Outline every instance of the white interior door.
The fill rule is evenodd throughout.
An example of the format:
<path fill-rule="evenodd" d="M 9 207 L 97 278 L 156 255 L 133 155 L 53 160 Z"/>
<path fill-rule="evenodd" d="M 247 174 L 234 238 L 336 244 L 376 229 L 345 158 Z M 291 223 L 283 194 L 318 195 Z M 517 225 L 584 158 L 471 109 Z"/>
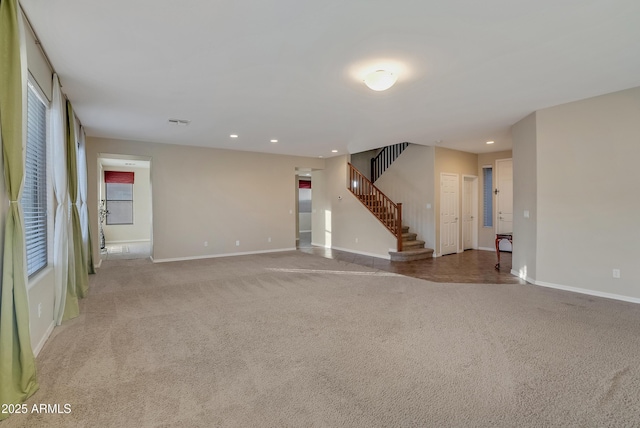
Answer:
<path fill-rule="evenodd" d="M 511 233 L 513 230 L 513 164 L 512 159 L 496 160 L 496 199 L 497 233 Z M 500 249 L 511 251 L 511 246 L 507 240 L 500 244 Z"/>
<path fill-rule="evenodd" d="M 478 178 L 470 176 L 463 176 L 463 191 L 462 224 L 463 250 L 472 249 L 477 249 L 477 227 L 478 223 L 477 219 L 478 201 Z"/>
<path fill-rule="evenodd" d="M 441 255 L 456 253 L 458 252 L 458 245 L 459 237 L 458 233 L 459 225 L 458 219 L 459 215 L 459 180 L 457 174 L 441 173 L 440 180 L 441 184 L 440 213 L 441 217 L 440 226 L 440 235 Z"/>

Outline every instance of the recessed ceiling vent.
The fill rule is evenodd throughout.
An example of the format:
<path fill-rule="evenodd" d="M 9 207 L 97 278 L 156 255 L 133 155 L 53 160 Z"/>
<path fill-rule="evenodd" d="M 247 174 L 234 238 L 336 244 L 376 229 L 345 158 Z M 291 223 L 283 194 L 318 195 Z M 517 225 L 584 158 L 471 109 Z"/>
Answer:
<path fill-rule="evenodd" d="M 173 125 L 180 126 L 185 126 L 189 125 L 191 121 L 190 120 L 182 119 L 168 119 L 168 122 Z"/>

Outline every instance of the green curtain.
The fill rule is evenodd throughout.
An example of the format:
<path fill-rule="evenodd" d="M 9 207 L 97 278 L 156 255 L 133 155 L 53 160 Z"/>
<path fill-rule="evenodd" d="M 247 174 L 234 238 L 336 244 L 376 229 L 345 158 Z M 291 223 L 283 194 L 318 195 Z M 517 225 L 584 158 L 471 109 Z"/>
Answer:
<path fill-rule="evenodd" d="M 75 117 L 71 103 L 67 99 L 67 118 L 68 122 L 67 145 L 67 155 L 68 177 L 69 194 L 71 206 L 71 216 L 72 236 L 74 252 L 75 266 L 76 287 L 77 297 L 84 298 L 88 293 L 88 267 L 86 261 L 87 259 L 84 254 L 84 249 L 81 224 L 78 206 L 78 178 L 77 155 L 77 143 L 75 133 Z M 68 275 L 72 275 L 74 271 L 70 270 Z"/>
<path fill-rule="evenodd" d="M 0 404 L 15 404 L 22 403 L 38 389 L 35 361 L 30 341 L 28 297 L 26 287 L 24 225 L 20 201 L 20 194 L 24 172 L 23 143 L 23 120 L 24 92 L 26 88 L 26 76 L 22 69 L 24 55 L 21 51 L 20 40 L 21 36 L 19 8 L 17 0 L 0 0 L 0 132 L 4 158 L 3 159 L 5 185 L 9 200 L 9 208 L 6 214 L 2 278 L 2 286 L 0 301 Z M 10 415 L 0 412 L 0 421 Z"/>

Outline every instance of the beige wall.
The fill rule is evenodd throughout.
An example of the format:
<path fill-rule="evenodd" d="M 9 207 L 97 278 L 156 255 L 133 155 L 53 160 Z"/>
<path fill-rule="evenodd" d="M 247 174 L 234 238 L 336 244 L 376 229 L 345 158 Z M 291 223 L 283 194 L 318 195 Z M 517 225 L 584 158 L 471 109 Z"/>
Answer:
<path fill-rule="evenodd" d="M 25 19 L 24 22 L 28 68 L 30 73 L 35 79 L 48 100 L 52 100 L 52 72 L 42 52 L 36 43 L 35 37 Z"/>
<path fill-rule="evenodd" d="M 463 175 L 477 176 L 478 172 L 478 155 L 476 154 L 453 150 L 440 147 L 435 147 L 434 186 L 434 213 L 436 230 L 434 254 L 441 256 L 440 243 L 440 177 L 441 173 L 450 173 L 457 174 L 459 179 L 459 212 L 461 212 L 462 206 L 462 195 Z M 458 221 L 458 234 L 459 244 L 458 242 L 459 251 L 462 252 L 462 222 Z"/>
<path fill-rule="evenodd" d="M 616 295 L 627 296 L 640 302 L 640 267 L 638 263 L 640 235 L 638 216 L 640 209 L 640 199 L 638 195 L 640 147 L 640 87 L 545 109 L 537 112 L 537 248 L 536 281 L 578 288 Z M 621 279 L 612 278 L 613 268 L 621 269 Z"/>
<path fill-rule="evenodd" d="M 482 167 L 488 165 L 493 167 L 494 178 L 495 177 L 496 167 L 496 160 L 503 159 L 508 159 L 512 158 L 512 150 L 504 151 L 488 153 L 478 154 L 478 168 L 477 173 L 479 186 L 478 191 L 478 247 L 481 249 L 495 250 L 495 227 L 483 227 L 484 221 L 482 214 L 484 206 L 483 203 L 482 190 L 484 186 L 483 172 Z M 496 197 L 492 192 L 492 205 L 494 209 L 493 211 L 495 215 Z"/>
<path fill-rule="evenodd" d="M 435 151 L 434 147 L 411 144 L 404 151 L 376 182 L 376 186 L 395 202 L 403 203 L 403 225 L 409 226 L 411 232 L 417 233 L 419 240 L 424 240 L 426 248 L 435 248 L 435 234 L 434 187 L 434 173 Z"/>
<path fill-rule="evenodd" d="M 312 207 L 313 222 L 312 241 L 316 244 L 338 249 L 385 258 L 389 258 L 388 250 L 396 247 L 396 239 L 378 220 L 347 188 L 347 168 L 348 156 L 339 156 L 326 160 L 326 166 L 324 171 L 314 171 L 312 176 L 314 188 Z"/>
<path fill-rule="evenodd" d="M 186 258 L 209 257 L 242 253 L 274 251 L 295 248 L 296 229 L 295 206 L 297 196 L 295 167 L 324 168 L 324 159 L 274 155 L 197 147 L 95 138 L 88 137 L 87 142 L 88 182 L 88 203 L 93 236 L 98 236 L 97 208 L 98 204 L 97 196 L 99 183 L 97 172 L 99 153 L 151 157 L 153 229 L 153 258 L 157 261 Z M 94 254 L 98 254 L 98 242 L 94 242 Z"/>
<path fill-rule="evenodd" d="M 513 166 L 514 172 L 513 183 L 514 203 L 513 212 L 514 238 L 515 244 L 512 257 L 512 272 L 532 282 L 536 275 L 537 233 L 537 196 L 536 113 L 532 113 L 517 123 L 512 127 L 513 145 Z M 524 217 L 524 211 L 529 211 L 529 218 Z"/>
<path fill-rule="evenodd" d="M 134 172 L 133 207 L 133 217 L 134 223 L 130 225 L 103 225 L 106 243 L 112 243 L 138 241 L 146 241 L 150 240 L 151 234 L 151 203 L 150 168 L 119 167 L 104 167 L 104 171 L 115 171 Z M 105 175 L 100 175 L 101 184 L 104 185 L 103 180 Z"/>

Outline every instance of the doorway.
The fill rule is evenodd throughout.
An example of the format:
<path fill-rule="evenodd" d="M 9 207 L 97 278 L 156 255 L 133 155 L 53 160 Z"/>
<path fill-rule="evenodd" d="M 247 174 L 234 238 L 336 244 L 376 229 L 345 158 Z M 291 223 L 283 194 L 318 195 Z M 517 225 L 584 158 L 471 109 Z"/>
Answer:
<path fill-rule="evenodd" d="M 299 169 L 298 168 L 296 178 L 297 199 L 296 204 L 297 208 L 296 229 L 296 248 L 310 248 L 312 240 L 312 183 L 311 170 Z"/>
<path fill-rule="evenodd" d="M 463 176 L 462 215 L 462 234 L 463 250 L 474 249 L 478 249 L 478 176 Z"/>
<path fill-rule="evenodd" d="M 440 205 L 440 251 L 441 255 L 453 254 L 458 252 L 459 242 L 459 182 L 459 178 L 458 174 L 442 173 L 440 175 L 441 190 Z"/>
<path fill-rule="evenodd" d="M 99 232 L 100 252 L 102 260 L 127 259 L 145 259 L 152 257 L 152 207 L 151 176 L 151 158 L 145 157 L 103 154 L 99 154 L 98 159 Z"/>

